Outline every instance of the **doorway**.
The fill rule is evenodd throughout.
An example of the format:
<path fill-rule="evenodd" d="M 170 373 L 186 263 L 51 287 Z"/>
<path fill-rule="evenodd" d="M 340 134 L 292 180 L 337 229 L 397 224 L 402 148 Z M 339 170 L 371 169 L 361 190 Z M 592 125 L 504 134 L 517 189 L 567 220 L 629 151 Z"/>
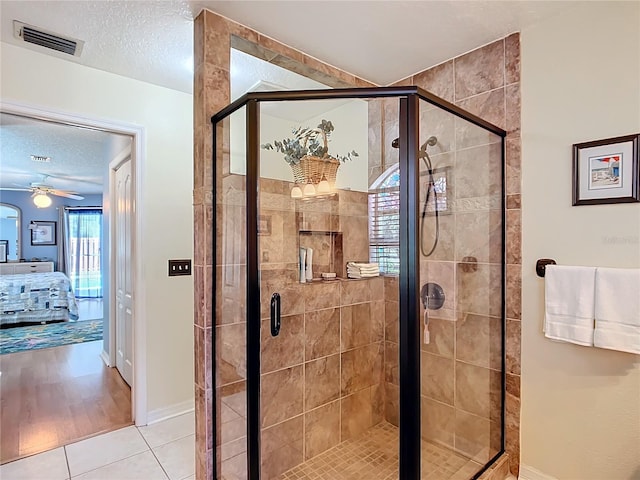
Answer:
<path fill-rule="evenodd" d="M 0 108 L 4 112 L 43 121 L 60 123 L 69 126 L 118 134 L 129 138 L 130 191 L 129 196 L 131 207 L 136 204 L 140 189 L 136 187 L 136 181 L 142 178 L 142 146 L 144 142 L 144 132 L 142 128 L 132 125 L 123 125 L 34 108 L 3 101 Z M 126 397 L 127 409 L 125 424 L 129 424 L 134 420 L 137 425 L 146 425 L 146 397 L 145 366 L 143 361 L 135 362 L 134 358 L 144 358 L 144 335 L 140 334 L 136 338 L 141 347 L 130 343 L 128 359 L 129 367 L 128 382 L 132 388 L 127 387 L 128 395 L 118 394 L 119 401 Z M 95 268 L 99 262 L 99 271 L 87 270 L 73 273 L 78 274 L 89 282 L 79 288 L 91 291 L 96 290 L 97 276 L 102 277 L 103 291 L 104 298 L 112 298 L 115 293 L 113 277 L 116 271 L 110 268 L 111 261 L 109 257 L 111 234 L 110 230 L 111 222 L 107 204 L 105 212 L 103 247 L 98 251 L 87 252 Z M 104 302 L 105 336 L 104 347 L 89 353 L 99 360 L 99 365 L 84 364 L 86 374 L 91 367 L 95 370 L 103 369 L 110 374 L 103 377 L 104 381 L 112 386 L 116 380 L 127 386 L 115 369 L 116 357 L 112 350 L 116 344 L 114 340 L 116 329 L 111 326 L 115 323 L 115 310 L 110 308 L 110 302 Z M 128 310 L 131 320 L 138 309 L 133 293 L 135 289 L 135 282 L 138 277 L 134 271 L 141 267 L 136 259 L 134 239 L 139 219 L 133 211 L 129 218 L 130 226 L 127 237 L 130 242 L 128 262 L 129 278 L 128 292 L 129 302 Z M 139 318 L 136 323 L 130 322 L 130 328 L 144 332 L 144 318 Z M 78 359 L 81 355 L 76 351 L 65 356 L 69 361 Z M 94 316 L 100 307 L 92 306 L 90 310 Z M 7 363 L 3 362 L 2 370 L 6 370 Z M 81 369 L 77 363 L 76 373 Z M 44 431 L 40 429 L 39 436 L 43 435 Z M 49 365 L 50 371 L 52 363 L 44 362 Z M 68 363 L 59 369 L 64 370 Z M 105 173 L 109 170 L 105 164 Z M 117 421 L 122 423 L 122 416 Z M 28 454 L 37 453 L 31 450 Z M 128 338 L 134 338 L 132 333 Z M 86 349 L 82 354 L 88 354 Z"/>

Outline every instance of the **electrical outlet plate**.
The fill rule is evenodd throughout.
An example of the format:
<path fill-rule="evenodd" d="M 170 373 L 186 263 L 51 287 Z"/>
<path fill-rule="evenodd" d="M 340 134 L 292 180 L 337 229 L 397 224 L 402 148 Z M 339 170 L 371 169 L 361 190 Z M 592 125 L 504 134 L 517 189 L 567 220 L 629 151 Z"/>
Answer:
<path fill-rule="evenodd" d="M 191 275 L 191 259 L 178 259 L 176 260 L 168 260 L 168 276 L 180 276 Z"/>

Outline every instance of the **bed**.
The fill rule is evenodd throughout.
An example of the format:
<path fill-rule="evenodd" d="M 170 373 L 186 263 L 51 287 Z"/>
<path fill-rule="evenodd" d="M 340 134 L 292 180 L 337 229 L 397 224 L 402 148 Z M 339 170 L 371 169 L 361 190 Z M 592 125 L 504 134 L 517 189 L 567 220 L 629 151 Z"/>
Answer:
<path fill-rule="evenodd" d="M 4 327 L 17 324 L 68 321 L 78 320 L 78 308 L 69 278 L 63 272 L 49 272 L 45 273 L 36 273 L 5 275 L 0 276 L 0 326 Z"/>

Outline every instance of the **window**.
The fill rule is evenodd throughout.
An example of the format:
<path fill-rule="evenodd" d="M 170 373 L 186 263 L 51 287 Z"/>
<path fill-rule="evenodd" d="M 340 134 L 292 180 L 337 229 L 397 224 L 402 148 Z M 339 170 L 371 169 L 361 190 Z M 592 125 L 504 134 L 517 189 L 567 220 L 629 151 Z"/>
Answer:
<path fill-rule="evenodd" d="M 102 238 L 102 212 L 98 209 L 92 210 L 84 209 L 82 210 L 68 210 L 68 264 L 67 273 L 71 281 L 76 296 L 82 298 L 102 298 L 101 242 Z"/>
<path fill-rule="evenodd" d="M 399 185 L 400 181 L 399 170 L 399 164 L 395 164 L 384 172 L 372 185 L 370 189 L 368 208 L 369 208 L 369 229 L 370 261 L 379 263 L 380 273 L 399 275 Z"/>

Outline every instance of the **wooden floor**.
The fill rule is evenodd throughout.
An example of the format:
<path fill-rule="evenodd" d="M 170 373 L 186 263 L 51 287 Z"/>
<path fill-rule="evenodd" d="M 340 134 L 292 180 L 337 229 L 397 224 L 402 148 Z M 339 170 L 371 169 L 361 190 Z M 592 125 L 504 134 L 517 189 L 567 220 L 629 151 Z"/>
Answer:
<path fill-rule="evenodd" d="M 116 369 L 107 367 L 100 357 L 102 340 L 58 347 L 0 355 L 0 429 L 0 464 L 6 462 L 68 444 L 84 438 L 132 424 L 130 388 L 122 379 Z"/>

